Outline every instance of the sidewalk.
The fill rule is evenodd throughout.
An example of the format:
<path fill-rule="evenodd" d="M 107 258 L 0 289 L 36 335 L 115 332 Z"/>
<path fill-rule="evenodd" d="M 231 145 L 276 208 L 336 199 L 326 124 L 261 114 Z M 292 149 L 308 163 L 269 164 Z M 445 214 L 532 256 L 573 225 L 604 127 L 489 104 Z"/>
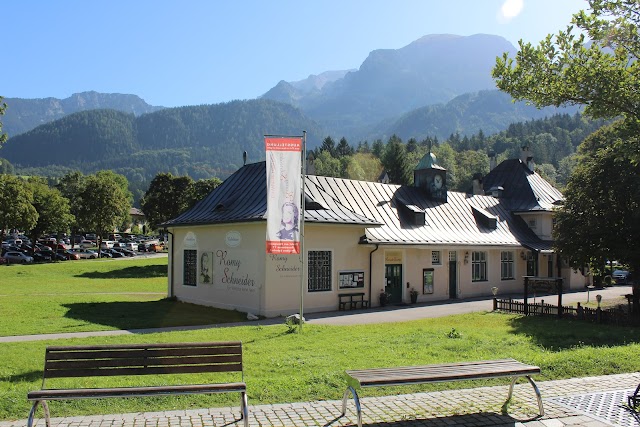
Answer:
<path fill-rule="evenodd" d="M 513 427 L 561 427 L 565 426 L 596 427 L 614 426 L 631 427 L 640 426 L 638 418 L 621 406 L 640 381 L 640 373 L 604 376 L 542 382 L 537 383 L 542 395 L 545 412 L 543 417 L 537 418 L 537 405 L 532 387 L 526 382 L 516 385 L 513 401 L 506 416 L 500 410 L 508 393 L 508 385 L 378 397 L 367 397 L 366 392 L 359 394 L 362 406 L 363 425 L 372 426 L 416 427 L 447 427 L 451 426 L 472 427 L 488 426 Z M 52 427 L 216 427 L 230 425 L 242 426 L 243 422 L 238 422 L 240 409 L 238 397 L 238 407 L 211 408 L 147 413 L 117 414 L 62 418 L 52 418 Z M 266 427 L 348 426 L 357 424 L 355 405 L 352 399 L 348 401 L 346 417 L 338 418 L 343 404 L 341 400 L 307 402 L 267 405 L 251 405 L 251 396 L 249 392 L 249 425 L 253 427 Z M 26 427 L 26 419 L 0 422 L 0 427 Z M 45 426 L 44 419 L 38 418 L 36 427 Z M 56 402 L 49 405 L 54 416 Z"/>

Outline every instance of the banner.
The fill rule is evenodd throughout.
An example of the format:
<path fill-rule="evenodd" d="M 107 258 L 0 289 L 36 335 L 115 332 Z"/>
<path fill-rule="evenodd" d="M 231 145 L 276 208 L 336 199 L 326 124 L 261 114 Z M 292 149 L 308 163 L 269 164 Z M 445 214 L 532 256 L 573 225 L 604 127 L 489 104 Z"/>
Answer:
<path fill-rule="evenodd" d="M 265 137 L 266 158 L 267 196 L 267 216 L 266 253 L 271 254 L 300 254 L 300 247 L 301 179 L 302 137 Z"/>

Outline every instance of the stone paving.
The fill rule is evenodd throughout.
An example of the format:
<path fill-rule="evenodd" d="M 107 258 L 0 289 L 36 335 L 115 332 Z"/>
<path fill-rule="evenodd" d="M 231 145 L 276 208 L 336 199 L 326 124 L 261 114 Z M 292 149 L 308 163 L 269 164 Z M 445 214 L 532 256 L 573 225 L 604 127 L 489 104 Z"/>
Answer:
<path fill-rule="evenodd" d="M 640 427 L 639 418 L 624 407 L 626 397 L 640 382 L 640 372 L 634 373 L 541 382 L 537 383 L 543 397 L 545 415 L 538 418 L 538 407 L 532 387 L 525 381 L 516 385 L 513 398 L 507 414 L 502 414 L 501 408 L 508 393 L 508 385 L 375 397 L 367 397 L 366 389 L 359 395 L 362 408 L 363 425 L 372 426 L 417 427 L 449 427 L 453 426 L 472 427 L 491 426 L 508 427 L 561 427 L 566 426 L 599 427 L 609 426 Z M 232 407 L 155 412 L 52 418 L 52 427 L 214 427 L 230 425 L 242 426 L 239 407 Z M 348 426 L 357 424 L 357 418 L 353 399 L 349 399 L 345 416 L 341 418 L 342 400 L 305 402 L 267 405 L 251 405 L 249 392 L 249 425 L 253 427 L 264 427 Z M 26 427 L 26 419 L 12 421 L 1 421 L 0 427 Z M 45 427 L 44 419 L 38 418 L 36 427 Z M 55 403 L 51 402 L 50 408 L 55 416 Z"/>

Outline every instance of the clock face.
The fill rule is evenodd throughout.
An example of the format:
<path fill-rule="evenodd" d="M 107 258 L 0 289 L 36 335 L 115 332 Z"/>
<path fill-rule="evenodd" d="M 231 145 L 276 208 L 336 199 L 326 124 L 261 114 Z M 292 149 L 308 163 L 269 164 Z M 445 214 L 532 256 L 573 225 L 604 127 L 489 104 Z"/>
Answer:
<path fill-rule="evenodd" d="M 434 178 L 433 182 L 436 189 L 441 189 L 443 185 L 443 179 L 441 175 L 440 174 L 436 174 L 434 177 Z"/>

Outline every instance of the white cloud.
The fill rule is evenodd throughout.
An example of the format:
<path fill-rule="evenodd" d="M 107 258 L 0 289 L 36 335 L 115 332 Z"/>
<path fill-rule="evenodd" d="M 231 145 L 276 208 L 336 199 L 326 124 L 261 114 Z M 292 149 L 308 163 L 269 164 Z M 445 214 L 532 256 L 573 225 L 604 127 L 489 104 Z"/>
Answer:
<path fill-rule="evenodd" d="M 505 0 L 500 9 L 498 16 L 500 22 L 507 22 L 514 18 L 520 14 L 524 6 L 523 0 Z"/>

